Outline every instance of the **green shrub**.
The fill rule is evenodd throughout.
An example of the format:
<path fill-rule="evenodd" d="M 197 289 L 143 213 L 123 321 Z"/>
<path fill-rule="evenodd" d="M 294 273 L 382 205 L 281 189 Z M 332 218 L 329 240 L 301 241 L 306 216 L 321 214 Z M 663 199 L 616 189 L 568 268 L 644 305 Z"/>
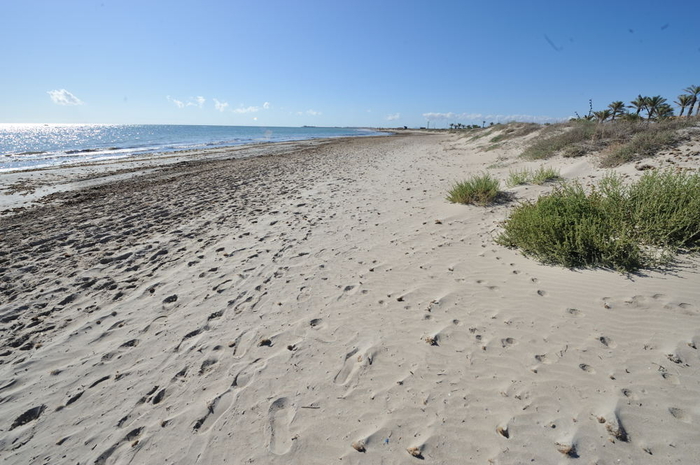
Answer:
<path fill-rule="evenodd" d="M 601 265 L 625 269 L 637 269 L 642 263 L 638 248 L 634 245 L 626 231 L 618 231 L 614 236 L 611 232 L 617 230 L 606 213 L 603 199 L 597 194 L 587 196 L 579 184 L 560 185 L 551 195 L 542 196 L 535 202 L 526 202 L 517 207 L 506 222 L 504 231 L 497 239 L 497 243 L 510 247 L 518 247 L 526 254 L 534 257 L 545 263 L 563 265 L 569 267 L 583 267 Z"/>
<path fill-rule="evenodd" d="M 499 181 L 487 173 L 480 175 L 475 175 L 464 181 L 455 183 L 455 184 L 448 193 L 447 200 L 454 203 L 485 205 L 493 202 L 499 196 Z"/>
<path fill-rule="evenodd" d="M 588 195 L 579 183 L 559 185 L 550 195 L 542 196 L 534 202 L 523 203 L 516 207 L 504 224 L 504 230 L 496 240 L 499 244 L 520 249 L 525 253 L 547 263 L 575 267 L 598 266 L 628 271 L 668 262 L 679 248 L 696 249 L 700 240 L 700 174 L 679 173 L 670 171 L 645 173 L 639 181 L 626 187 L 618 176 L 607 175 Z"/>
<path fill-rule="evenodd" d="M 629 187 L 627 194 L 632 218 L 631 222 L 635 225 L 638 235 L 643 241 L 661 246 L 694 248 L 700 241 L 700 173 L 677 172 L 668 170 L 647 172 L 638 182 Z"/>

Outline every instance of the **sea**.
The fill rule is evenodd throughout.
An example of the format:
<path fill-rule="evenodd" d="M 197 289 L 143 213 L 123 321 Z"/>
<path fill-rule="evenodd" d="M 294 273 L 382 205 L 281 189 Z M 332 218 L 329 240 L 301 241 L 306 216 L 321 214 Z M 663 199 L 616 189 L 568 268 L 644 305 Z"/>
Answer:
<path fill-rule="evenodd" d="M 155 156 L 180 151 L 276 142 L 295 141 L 324 138 L 386 135 L 382 132 L 360 128 L 224 126 L 189 125 L 123 125 L 101 124 L 0 124 L 0 172 L 120 159 L 151 154 Z"/>

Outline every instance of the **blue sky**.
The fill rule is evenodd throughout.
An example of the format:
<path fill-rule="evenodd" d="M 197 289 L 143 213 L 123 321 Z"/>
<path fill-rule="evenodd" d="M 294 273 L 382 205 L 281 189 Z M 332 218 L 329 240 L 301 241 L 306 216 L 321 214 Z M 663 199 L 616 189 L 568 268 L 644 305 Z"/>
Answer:
<path fill-rule="evenodd" d="M 289 126 L 424 126 L 429 118 L 432 126 L 512 119 L 546 121 L 586 113 L 590 97 L 598 110 L 614 100 L 630 101 L 638 94 L 663 96 L 672 102 L 688 85 L 700 85 L 700 2 L 694 1 L 424 1 L 337 0 L 295 1 L 4 0 L 0 20 L 0 39 L 3 46 L 0 80 L 0 123 L 151 123 Z"/>

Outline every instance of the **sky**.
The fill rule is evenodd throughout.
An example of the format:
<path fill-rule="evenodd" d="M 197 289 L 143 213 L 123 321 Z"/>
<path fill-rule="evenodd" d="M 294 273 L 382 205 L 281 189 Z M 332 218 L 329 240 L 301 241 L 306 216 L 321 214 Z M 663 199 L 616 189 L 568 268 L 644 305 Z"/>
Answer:
<path fill-rule="evenodd" d="M 552 122 L 588 112 L 590 98 L 596 111 L 616 100 L 628 102 L 639 95 L 661 95 L 671 102 L 689 85 L 700 85 L 700 2 L 688 0 L 526 1 L 260 0 L 252 1 L 230 0 L 3 0 L 0 18 L 0 123 L 212 124 L 216 125 L 420 127 L 512 121 Z"/>

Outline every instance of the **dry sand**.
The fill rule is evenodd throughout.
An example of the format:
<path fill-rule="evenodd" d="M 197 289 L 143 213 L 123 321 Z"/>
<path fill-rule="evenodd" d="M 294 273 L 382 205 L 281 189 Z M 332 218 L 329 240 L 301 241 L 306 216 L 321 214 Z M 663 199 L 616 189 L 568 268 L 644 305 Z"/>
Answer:
<path fill-rule="evenodd" d="M 517 160 L 519 140 L 485 152 L 485 143 L 451 135 L 406 135 L 287 145 L 270 156 L 232 160 L 220 152 L 213 161 L 101 167 L 0 176 L 7 209 L 41 197 L 40 186 L 62 185 L 40 205 L 0 217 L 0 464 L 23 464 L 422 463 L 518 464 L 523 463 L 649 464 L 696 463 L 700 454 L 700 282 L 696 258 L 684 257 L 671 269 L 628 276 L 604 270 L 570 270 L 543 265 L 494 244 L 493 237 L 512 204 L 486 208 L 448 204 L 443 197 L 454 180 L 488 168 L 503 180 L 511 168 L 540 165 Z M 601 174 L 591 158 L 549 162 L 569 178 L 593 179 Z M 552 188 L 527 186 L 510 190 L 519 199 L 531 198 Z M 686 164 L 700 158 L 681 149 Z M 620 170 L 636 177 L 632 166 Z"/>

